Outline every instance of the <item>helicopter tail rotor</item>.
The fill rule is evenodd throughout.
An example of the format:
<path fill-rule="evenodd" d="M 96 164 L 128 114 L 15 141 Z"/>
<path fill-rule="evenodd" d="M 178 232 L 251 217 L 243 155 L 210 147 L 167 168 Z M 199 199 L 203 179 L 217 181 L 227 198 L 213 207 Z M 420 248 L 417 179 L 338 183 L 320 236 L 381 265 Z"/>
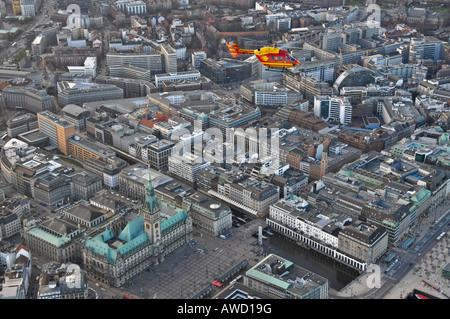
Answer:
<path fill-rule="evenodd" d="M 239 50 L 239 47 L 235 44 L 231 45 L 231 44 L 227 42 L 226 44 L 233 58 L 236 58 L 237 56 L 241 56 L 241 54 L 238 50 Z M 237 46 L 237 49 L 236 48 Z"/>

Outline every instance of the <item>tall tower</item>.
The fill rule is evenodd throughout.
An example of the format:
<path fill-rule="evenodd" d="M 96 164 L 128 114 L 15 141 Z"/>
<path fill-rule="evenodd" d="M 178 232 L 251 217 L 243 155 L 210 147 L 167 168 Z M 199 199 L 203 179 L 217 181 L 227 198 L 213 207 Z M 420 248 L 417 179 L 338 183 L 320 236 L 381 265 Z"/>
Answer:
<path fill-rule="evenodd" d="M 159 206 L 157 200 L 155 196 L 154 188 L 151 181 L 150 166 L 148 169 L 148 183 L 146 187 L 146 192 L 145 205 L 144 209 L 142 213 L 144 218 L 144 231 L 148 234 L 149 239 L 153 246 L 153 255 L 155 258 L 155 265 L 158 261 L 162 261 L 160 256 L 161 252 L 160 250 L 161 236 L 161 218 Z"/>

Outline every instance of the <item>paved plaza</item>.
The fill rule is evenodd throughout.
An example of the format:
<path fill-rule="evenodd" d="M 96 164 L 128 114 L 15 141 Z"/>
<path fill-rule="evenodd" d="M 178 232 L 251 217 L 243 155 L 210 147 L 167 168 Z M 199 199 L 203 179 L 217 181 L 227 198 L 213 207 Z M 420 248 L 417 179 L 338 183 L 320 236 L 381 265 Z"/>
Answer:
<path fill-rule="evenodd" d="M 234 267 L 244 260 L 248 261 L 249 266 L 253 266 L 262 255 L 262 247 L 253 244 L 256 240 L 251 234 L 258 230 L 259 225 L 265 227 L 264 223 L 265 219 L 256 219 L 238 228 L 232 228 L 234 235 L 225 240 L 210 235 L 194 232 L 193 241 L 194 245 L 185 244 L 166 256 L 164 262 L 149 269 L 129 281 L 122 290 L 109 290 L 129 294 L 132 298 L 155 299 L 188 299 L 209 285 L 214 280 Z M 209 296 L 213 296 L 221 289 L 213 286 Z M 230 280 L 239 274 L 237 273 Z"/>

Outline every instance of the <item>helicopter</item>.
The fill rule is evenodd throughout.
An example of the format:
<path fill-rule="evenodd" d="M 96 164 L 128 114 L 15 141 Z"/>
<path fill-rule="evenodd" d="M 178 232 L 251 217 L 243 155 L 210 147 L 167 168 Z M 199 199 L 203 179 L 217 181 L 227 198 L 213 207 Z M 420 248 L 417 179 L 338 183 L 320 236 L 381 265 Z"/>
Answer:
<path fill-rule="evenodd" d="M 271 71 L 279 71 L 283 72 L 287 70 L 287 68 L 295 67 L 301 64 L 299 61 L 286 51 L 276 47 L 277 46 L 275 43 L 274 47 L 263 47 L 257 50 L 242 49 L 235 43 L 230 44 L 229 42 L 225 42 L 233 58 L 235 58 L 244 54 L 255 55 L 259 61 Z"/>

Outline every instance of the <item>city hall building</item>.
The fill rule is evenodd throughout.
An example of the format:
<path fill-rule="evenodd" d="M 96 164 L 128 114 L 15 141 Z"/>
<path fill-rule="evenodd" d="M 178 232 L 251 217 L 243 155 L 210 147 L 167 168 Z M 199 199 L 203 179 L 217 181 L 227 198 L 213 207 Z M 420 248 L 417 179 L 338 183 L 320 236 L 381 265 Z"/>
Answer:
<path fill-rule="evenodd" d="M 118 288 L 131 278 L 150 266 L 163 262 L 165 256 L 191 239 L 192 235 L 192 218 L 190 212 L 168 204 L 163 201 L 157 201 L 149 173 L 148 183 L 146 189 L 145 207 L 137 218 L 127 223 L 119 223 L 91 238 L 86 240 L 83 250 L 84 269 L 95 279 L 109 284 Z"/>

